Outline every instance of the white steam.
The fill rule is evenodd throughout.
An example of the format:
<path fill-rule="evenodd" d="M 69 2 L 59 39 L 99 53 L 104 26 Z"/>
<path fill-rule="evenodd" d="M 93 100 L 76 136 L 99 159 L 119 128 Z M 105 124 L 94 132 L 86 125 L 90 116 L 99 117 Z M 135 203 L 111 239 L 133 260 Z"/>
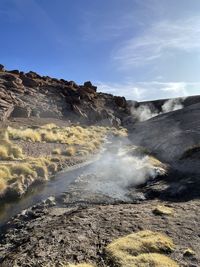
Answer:
<path fill-rule="evenodd" d="M 162 106 L 162 113 L 165 113 L 181 109 L 184 107 L 182 103 L 182 102 L 184 99 L 182 98 L 180 99 L 171 99 L 165 102 Z"/>
<path fill-rule="evenodd" d="M 155 168 L 151 162 L 150 157 L 146 155 L 140 156 L 134 156 L 128 153 L 124 149 L 120 148 L 116 148 L 116 151 L 109 150 L 108 152 L 104 153 L 100 159 L 93 165 L 89 172 L 87 176 L 87 182 L 85 186 L 89 191 L 106 195 L 110 197 L 122 200 L 126 200 L 128 199 L 127 195 L 129 191 L 129 188 L 132 188 L 137 185 L 145 183 L 149 178 L 154 179 L 157 175 L 162 173 L 162 170 L 158 168 Z M 83 174 L 83 178 L 79 177 L 79 182 L 81 182 L 81 178 L 84 182 L 85 178 Z"/>
<path fill-rule="evenodd" d="M 167 101 L 162 105 L 161 110 L 163 111 L 159 112 L 154 108 L 150 105 L 142 105 L 137 108 L 133 107 L 131 110 L 132 115 L 139 121 L 144 121 L 161 114 L 177 110 L 181 109 L 184 107 L 182 103 L 184 99 L 185 98 L 178 98 L 176 99 L 171 99 Z"/>

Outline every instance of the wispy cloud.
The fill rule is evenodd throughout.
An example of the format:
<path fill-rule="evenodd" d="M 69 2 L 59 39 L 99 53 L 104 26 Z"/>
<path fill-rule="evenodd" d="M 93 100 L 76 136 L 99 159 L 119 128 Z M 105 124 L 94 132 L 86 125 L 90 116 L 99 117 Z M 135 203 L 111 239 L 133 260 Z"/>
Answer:
<path fill-rule="evenodd" d="M 130 39 L 120 44 L 118 48 L 114 50 L 111 56 L 115 63 L 123 69 L 127 69 L 131 67 L 136 67 L 141 65 L 145 65 L 151 63 L 157 59 L 173 54 L 177 50 L 186 52 L 199 51 L 200 47 L 200 17 L 194 17 L 180 20 L 172 21 L 162 21 L 154 24 L 150 27 L 141 35 L 137 37 L 130 38 Z"/>
<path fill-rule="evenodd" d="M 98 91 L 109 93 L 116 95 L 125 96 L 126 99 L 133 100 L 142 101 L 146 100 L 161 99 L 177 97 L 185 97 L 191 95 L 195 95 L 199 94 L 200 90 L 200 83 L 173 82 L 162 82 L 153 81 L 149 82 L 132 82 L 122 84 L 97 82 Z"/>

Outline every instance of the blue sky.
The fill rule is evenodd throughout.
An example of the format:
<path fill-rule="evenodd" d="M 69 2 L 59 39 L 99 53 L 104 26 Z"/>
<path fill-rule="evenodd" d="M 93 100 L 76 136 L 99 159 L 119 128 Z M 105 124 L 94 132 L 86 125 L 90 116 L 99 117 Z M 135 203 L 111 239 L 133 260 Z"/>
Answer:
<path fill-rule="evenodd" d="M 1 30 L 0 59 L 7 69 L 19 69 L 25 71 L 33 70 L 41 74 L 75 81 L 80 84 L 87 80 L 89 80 L 98 85 L 99 91 L 110 92 L 117 95 L 124 95 L 127 99 L 143 100 L 200 94 L 200 0 L 194 0 L 69 0 L 0 0 L 0 20 Z"/>

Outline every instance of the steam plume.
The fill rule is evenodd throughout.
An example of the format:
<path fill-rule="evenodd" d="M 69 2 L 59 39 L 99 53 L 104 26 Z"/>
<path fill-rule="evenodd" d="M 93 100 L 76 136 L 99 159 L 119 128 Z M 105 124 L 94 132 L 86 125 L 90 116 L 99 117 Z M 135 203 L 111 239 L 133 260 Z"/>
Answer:
<path fill-rule="evenodd" d="M 175 99 L 171 99 L 167 101 L 162 105 L 161 109 L 162 111 L 160 112 L 150 105 L 141 105 L 137 108 L 133 107 L 131 110 L 132 115 L 136 118 L 137 121 L 144 121 L 161 114 L 181 109 L 184 107 L 182 103 L 184 99 L 185 98 L 179 98 Z"/>

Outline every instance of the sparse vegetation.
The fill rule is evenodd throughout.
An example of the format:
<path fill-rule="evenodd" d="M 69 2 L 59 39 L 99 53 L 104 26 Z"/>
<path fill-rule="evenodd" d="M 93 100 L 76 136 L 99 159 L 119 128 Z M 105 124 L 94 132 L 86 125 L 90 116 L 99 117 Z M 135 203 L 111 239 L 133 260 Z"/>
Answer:
<path fill-rule="evenodd" d="M 113 127 L 92 126 L 88 127 L 75 126 L 59 127 L 53 123 L 52 123 L 41 126 L 37 126 L 25 128 L 25 127 L 16 128 L 12 127 L 8 127 L 0 131 L 0 193 L 3 194 L 9 188 L 15 188 L 16 192 L 18 190 L 23 193 L 23 188 L 27 189 L 30 184 L 37 180 L 47 180 L 51 174 L 55 173 L 60 165 L 61 160 L 76 156 L 81 157 L 87 156 L 98 150 L 104 141 L 107 134 L 123 136 L 127 134 L 125 128 L 117 129 Z M 55 147 L 49 154 L 44 157 L 33 158 L 29 156 L 25 156 L 20 145 L 21 141 L 23 144 L 27 142 L 40 143 L 57 143 L 64 145 L 59 147 Z M 15 144 L 16 141 L 19 145 Z"/>
<path fill-rule="evenodd" d="M 62 152 L 60 148 L 55 148 L 52 152 L 52 154 L 59 155 L 61 155 Z"/>
<path fill-rule="evenodd" d="M 172 240 L 168 237 L 160 233 L 149 231 L 148 230 L 135 233 L 131 234 L 113 241 L 113 242 L 106 247 L 106 253 L 109 261 L 111 261 L 113 266 L 124 267 L 130 267 L 149 266 L 160 267 L 158 266 L 167 267 L 178 267 L 177 263 L 168 257 L 162 254 L 171 252 L 174 250 L 175 246 Z"/>
<path fill-rule="evenodd" d="M 74 156 L 76 152 L 76 148 L 74 146 L 70 146 L 67 148 L 66 149 L 63 153 L 64 155 L 69 156 Z"/>

